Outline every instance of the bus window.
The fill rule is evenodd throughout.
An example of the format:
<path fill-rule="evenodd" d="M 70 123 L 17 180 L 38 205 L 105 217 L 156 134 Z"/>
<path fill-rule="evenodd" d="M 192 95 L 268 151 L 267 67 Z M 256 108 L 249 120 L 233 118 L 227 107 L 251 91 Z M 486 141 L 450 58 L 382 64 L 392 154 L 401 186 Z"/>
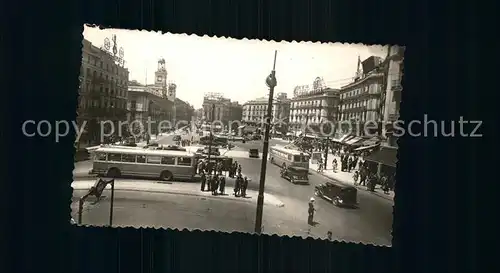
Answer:
<path fill-rule="evenodd" d="M 112 153 L 108 154 L 108 161 L 112 161 L 119 162 L 121 161 L 121 154 L 117 154 Z"/>
<path fill-rule="evenodd" d="M 124 162 L 135 162 L 136 160 L 136 156 L 134 155 L 126 154 L 122 154 L 122 156 L 121 161 Z"/>
<path fill-rule="evenodd" d="M 191 158 L 187 157 L 180 157 L 179 156 L 177 165 L 187 166 L 191 166 Z"/>
<path fill-rule="evenodd" d="M 288 155 L 288 160 L 291 161 L 292 159 L 292 155 Z"/>
<path fill-rule="evenodd" d="M 161 164 L 170 165 L 175 165 L 175 158 L 171 157 L 162 157 L 161 162 Z"/>
<path fill-rule="evenodd" d="M 95 154 L 95 160 L 102 161 L 106 161 L 107 159 L 107 155 L 108 154 L 99 152 Z"/>
<path fill-rule="evenodd" d="M 137 163 L 146 163 L 146 156 L 142 155 L 137 155 Z"/>
<path fill-rule="evenodd" d="M 301 162 L 301 156 L 297 155 L 295 155 L 293 161 L 296 162 Z"/>
<path fill-rule="evenodd" d="M 148 156 L 147 159 L 147 163 L 150 164 L 160 164 L 161 162 L 161 157 L 159 156 Z"/>
<path fill-rule="evenodd" d="M 309 156 L 305 155 L 303 155 L 302 158 L 302 162 L 309 162 Z"/>

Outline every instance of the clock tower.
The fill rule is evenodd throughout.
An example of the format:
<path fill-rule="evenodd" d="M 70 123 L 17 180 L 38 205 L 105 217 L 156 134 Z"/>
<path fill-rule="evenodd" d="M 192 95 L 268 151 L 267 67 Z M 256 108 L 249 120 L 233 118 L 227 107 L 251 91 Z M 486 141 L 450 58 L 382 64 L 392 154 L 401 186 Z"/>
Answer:
<path fill-rule="evenodd" d="M 164 95 L 165 97 L 167 90 L 167 73 L 168 75 L 165 65 L 165 60 L 162 58 L 158 60 L 158 67 L 156 72 L 155 73 L 155 86 L 161 88 L 162 90 L 162 95 Z"/>

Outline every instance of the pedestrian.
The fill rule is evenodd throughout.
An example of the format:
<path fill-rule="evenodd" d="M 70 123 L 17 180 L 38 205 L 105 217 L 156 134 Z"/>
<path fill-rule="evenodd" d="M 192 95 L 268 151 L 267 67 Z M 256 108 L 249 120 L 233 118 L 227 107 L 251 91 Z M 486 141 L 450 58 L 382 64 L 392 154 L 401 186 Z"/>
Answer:
<path fill-rule="evenodd" d="M 366 173 L 366 169 L 364 168 L 362 168 L 360 172 L 360 185 L 365 186 L 366 184 L 366 177 L 367 179 Z"/>
<path fill-rule="evenodd" d="M 239 196 L 240 186 L 240 178 L 237 176 L 235 180 L 234 189 L 234 196 L 237 197 Z"/>
<path fill-rule="evenodd" d="M 248 185 L 248 180 L 246 176 L 245 176 L 242 182 L 241 191 L 241 195 L 242 197 L 246 197 L 246 192 Z"/>
<path fill-rule="evenodd" d="M 332 231 L 328 231 L 327 234 L 327 240 L 332 241 L 333 240 L 332 235 Z"/>
<path fill-rule="evenodd" d="M 389 194 L 389 183 L 388 179 L 386 175 L 383 175 L 381 179 L 381 185 L 383 189 L 384 194 Z"/>
<path fill-rule="evenodd" d="M 358 171 L 357 171 L 355 171 L 353 177 L 355 187 L 358 183 L 359 173 Z"/>
<path fill-rule="evenodd" d="M 198 163 L 197 170 L 198 174 L 202 174 L 203 170 L 203 162 L 201 159 Z"/>
<path fill-rule="evenodd" d="M 308 204 L 308 224 L 311 225 L 313 224 L 314 214 L 315 210 L 314 203 L 315 200 L 312 196 Z"/>
<path fill-rule="evenodd" d="M 223 176 L 220 177 L 219 190 L 221 195 L 224 195 L 225 193 L 225 182 L 226 184 L 225 177 Z"/>
<path fill-rule="evenodd" d="M 207 175 L 207 181 L 208 191 L 212 191 L 213 177 L 209 172 Z"/>
<path fill-rule="evenodd" d="M 335 157 L 332 162 L 332 167 L 335 172 L 337 168 L 337 161 Z"/>
<path fill-rule="evenodd" d="M 218 185 L 219 179 L 217 175 L 214 175 L 212 187 L 212 195 L 217 195 Z"/>
<path fill-rule="evenodd" d="M 238 164 L 238 169 L 237 169 L 239 174 L 241 174 L 242 168 L 240 164 Z"/>
<path fill-rule="evenodd" d="M 204 172 L 202 172 L 201 175 L 201 191 L 205 191 L 205 186 L 207 177 L 206 176 Z"/>

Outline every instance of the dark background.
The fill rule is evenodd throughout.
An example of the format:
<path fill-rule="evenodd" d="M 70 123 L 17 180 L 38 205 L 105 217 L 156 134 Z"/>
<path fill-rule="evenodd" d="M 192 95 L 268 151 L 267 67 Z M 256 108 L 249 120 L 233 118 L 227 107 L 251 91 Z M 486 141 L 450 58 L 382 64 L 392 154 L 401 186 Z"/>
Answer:
<path fill-rule="evenodd" d="M 489 207 L 479 210 L 478 200 L 496 201 L 485 194 L 494 192 L 485 181 L 497 181 L 492 160 L 484 155 L 489 151 L 486 134 L 492 125 L 485 114 L 494 110 L 494 105 L 486 106 L 486 101 L 496 101 L 496 91 L 481 85 L 488 79 L 495 80 L 490 71 L 477 63 L 496 56 L 494 37 L 483 43 L 479 43 L 479 3 L 412 1 L 350 1 L 248 0 L 108 1 L 9 1 L 2 7 L 2 87 L 4 112 L 2 182 L 2 233 L 0 271 L 5 272 L 329 272 L 479 272 L 480 261 L 479 240 L 476 236 L 476 223 Z M 89 228 L 75 227 L 68 224 L 73 162 L 73 138 L 65 138 L 58 144 L 51 138 L 25 138 L 20 130 L 23 120 L 72 120 L 76 119 L 77 92 L 83 23 L 90 23 L 117 28 L 159 30 L 166 32 L 281 41 L 334 41 L 373 44 L 400 44 L 406 46 L 401 115 L 402 120 L 422 119 L 424 113 L 437 120 L 456 120 L 461 115 L 470 120 L 483 120 L 482 139 L 450 138 L 419 138 L 403 137 L 400 141 L 395 217 L 393 247 L 389 248 L 271 236 L 166 230 Z M 494 228 L 492 222 L 480 232 L 485 234 Z M 499 267 L 492 259 L 491 272 Z M 262 71 L 264 80 L 269 71 Z"/>

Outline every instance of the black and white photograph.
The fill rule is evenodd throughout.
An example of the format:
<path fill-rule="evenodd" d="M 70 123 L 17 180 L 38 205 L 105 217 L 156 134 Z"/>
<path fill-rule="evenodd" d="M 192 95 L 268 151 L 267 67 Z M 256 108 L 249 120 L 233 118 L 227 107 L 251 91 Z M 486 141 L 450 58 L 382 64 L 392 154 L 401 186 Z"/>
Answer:
<path fill-rule="evenodd" d="M 77 115 L 71 210 L 71 222 L 76 225 L 104 227 L 142 227 L 253 233 L 391 246 L 398 149 L 397 140 L 402 134 L 402 128 L 398 126 L 403 76 L 404 46 L 338 43 L 282 42 L 225 38 L 121 29 L 106 29 L 85 25 L 83 35 Z"/>

